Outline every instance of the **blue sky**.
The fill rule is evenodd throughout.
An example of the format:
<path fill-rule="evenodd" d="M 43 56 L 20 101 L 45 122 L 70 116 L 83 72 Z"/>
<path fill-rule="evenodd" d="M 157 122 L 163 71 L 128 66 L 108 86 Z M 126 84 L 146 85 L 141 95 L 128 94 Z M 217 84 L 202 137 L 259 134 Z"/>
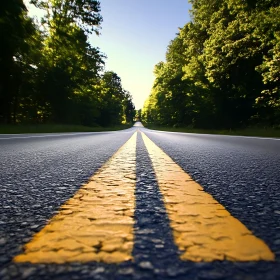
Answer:
<path fill-rule="evenodd" d="M 160 61 L 165 60 L 165 54 L 167 46 L 171 40 L 175 37 L 179 27 L 183 27 L 190 19 L 189 14 L 191 7 L 187 0 L 143 0 L 139 1 L 135 0 L 102 0 L 101 3 L 101 13 L 103 17 L 101 37 L 91 36 L 90 41 L 93 46 L 98 46 L 107 56 L 106 70 L 111 70 L 117 73 L 121 78 L 124 89 L 128 90 L 132 94 L 134 103 L 137 109 L 142 108 L 144 102 L 150 93 L 154 79 L 153 71 L 154 65 Z"/>
<path fill-rule="evenodd" d="M 101 51 L 107 55 L 106 66 L 106 70 L 110 70 L 115 72 L 121 77 L 123 88 L 131 93 L 136 109 L 142 108 L 144 102 L 150 93 L 154 79 L 153 71 L 154 65 L 160 61 L 164 61 L 166 49 L 170 41 L 175 37 L 179 27 L 183 27 L 190 19 L 189 14 L 191 7 L 187 0 L 101 0 L 101 14 L 103 18 L 101 33 L 99 37 L 95 35 L 90 35 L 90 43 L 95 47 L 99 47 Z"/>

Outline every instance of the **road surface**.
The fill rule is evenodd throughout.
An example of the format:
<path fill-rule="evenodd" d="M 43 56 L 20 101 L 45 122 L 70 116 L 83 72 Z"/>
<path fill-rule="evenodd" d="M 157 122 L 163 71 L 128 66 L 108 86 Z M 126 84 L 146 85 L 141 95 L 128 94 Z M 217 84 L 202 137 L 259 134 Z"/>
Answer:
<path fill-rule="evenodd" d="M 115 132 L 0 135 L 0 183 L 1 191 L 0 244 L 0 279 L 237 279 L 280 279 L 280 139 L 162 132 L 149 130 L 137 123 L 133 128 Z"/>

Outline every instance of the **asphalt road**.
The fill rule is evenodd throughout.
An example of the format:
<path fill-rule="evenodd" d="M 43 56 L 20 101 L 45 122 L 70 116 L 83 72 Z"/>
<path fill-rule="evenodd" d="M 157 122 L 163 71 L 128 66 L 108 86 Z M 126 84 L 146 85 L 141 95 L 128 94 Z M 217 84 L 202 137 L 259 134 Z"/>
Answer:
<path fill-rule="evenodd" d="M 1 197 L 0 236 L 0 279 L 217 279 L 280 279 L 280 139 L 275 139 L 160 132 L 137 127 L 117 132 L 7 135 L 0 135 L 0 193 Z M 137 134 L 136 158 L 136 184 L 135 195 L 133 260 L 115 264 L 91 261 L 86 263 L 44 264 L 16 263 L 12 259 L 22 252 L 25 244 L 30 241 L 33 235 L 41 230 L 58 211 L 62 204 L 72 197 L 81 187 L 137 130 L 143 132 L 211 195 L 260 239 L 264 241 L 275 255 L 275 261 L 251 261 L 247 262 L 231 261 L 194 262 L 181 260 L 178 248 L 174 242 L 169 218 L 164 203 L 164 199 L 159 189 L 152 163 L 140 133 Z"/>

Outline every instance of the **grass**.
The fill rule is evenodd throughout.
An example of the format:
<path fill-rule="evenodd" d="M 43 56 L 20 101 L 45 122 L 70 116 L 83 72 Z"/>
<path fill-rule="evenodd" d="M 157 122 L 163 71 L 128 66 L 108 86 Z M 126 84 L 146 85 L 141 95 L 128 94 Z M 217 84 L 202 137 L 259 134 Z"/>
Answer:
<path fill-rule="evenodd" d="M 250 136 L 269 137 L 273 137 L 280 138 L 280 129 L 270 128 L 249 128 L 233 130 L 229 130 L 201 129 L 196 129 L 184 127 L 173 127 L 161 126 L 149 125 L 145 125 L 146 128 L 157 130 L 176 132 L 194 133 L 207 134 L 231 135 Z"/>
<path fill-rule="evenodd" d="M 48 133 L 69 132 L 91 132 L 108 131 L 112 131 L 125 129 L 131 127 L 131 125 L 122 125 L 106 127 L 91 127 L 79 125 L 73 125 L 51 124 L 45 124 L 31 125 L 25 124 L 27 125 L 0 125 L 0 134 L 11 134 L 32 133 Z"/>

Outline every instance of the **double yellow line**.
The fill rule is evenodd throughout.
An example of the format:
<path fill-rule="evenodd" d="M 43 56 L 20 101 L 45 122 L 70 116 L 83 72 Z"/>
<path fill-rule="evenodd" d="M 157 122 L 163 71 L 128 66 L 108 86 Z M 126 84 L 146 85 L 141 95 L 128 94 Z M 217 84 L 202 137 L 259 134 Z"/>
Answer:
<path fill-rule="evenodd" d="M 132 136 L 97 173 L 92 176 L 87 184 L 81 187 L 79 191 L 60 208 L 60 210 L 40 232 L 34 235 L 33 239 L 24 247 L 24 253 L 13 258 L 15 262 L 49 263 L 84 262 L 94 261 L 112 263 L 118 263 L 133 259 L 132 255 L 134 236 L 134 222 L 136 171 L 136 143 L 137 131 Z M 184 260 L 209 262 L 216 260 L 245 261 L 274 260 L 274 255 L 266 244 L 260 239 L 255 236 L 240 221 L 235 218 L 220 204 L 186 173 L 165 153 L 148 138 L 142 131 L 142 137 L 151 159 L 161 193 L 162 193 L 173 233 L 174 241 L 182 253 L 180 257 Z"/>

